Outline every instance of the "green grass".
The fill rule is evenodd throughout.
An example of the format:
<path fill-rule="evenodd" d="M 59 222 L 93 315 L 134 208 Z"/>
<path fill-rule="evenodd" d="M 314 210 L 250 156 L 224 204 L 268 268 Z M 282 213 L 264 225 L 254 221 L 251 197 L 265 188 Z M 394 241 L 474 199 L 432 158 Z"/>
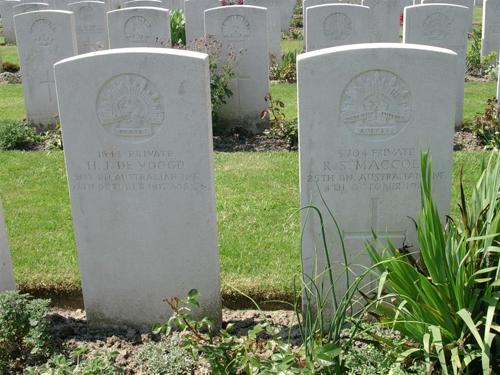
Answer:
<path fill-rule="evenodd" d="M 481 27 L 482 25 L 482 16 L 483 8 L 481 7 L 475 7 L 473 11 L 473 26 L 476 27 Z"/>
<path fill-rule="evenodd" d="M 26 116 L 22 89 L 22 85 L 18 84 L 0 84 L 0 120 L 12 120 L 21 119 Z"/>
<path fill-rule="evenodd" d="M 237 295 L 232 286 L 259 299 L 291 299 L 293 278 L 299 270 L 299 222 L 297 210 L 299 206 L 298 157 L 296 152 L 257 153 L 216 153 L 215 163 L 216 175 L 217 207 L 223 288 L 225 298 L 233 298 Z M 17 281 L 24 290 L 40 290 L 50 292 L 75 292 L 79 290 L 80 284 L 62 151 L 52 152 L 0 152 L 0 195 L 4 202 L 6 220 Z M 456 152 L 453 173 L 452 207 L 457 206 L 459 171 L 464 168 L 464 181 L 468 192 L 479 173 L 479 165 L 484 153 L 468 153 Z M 451 213 L 458 214 L 456 208 Z"/>
<path fill-rule="evenodd" d="M 304 41 L 302 40 L 283 40 L 282 39 L 281 44 L 282 53 L 294 51 L 297 51 L 302 52 L 304 48 Z"/>
<path fill-rule="evenodd" d="M 486 105 L 487 99 L 491 98 L 496 96 L 496 84 L 495 80 L 490 82 L 465 82 L 464 103 L 464 108 L 463 112 L 464 116 L 464 123 L 467 124 L 471 122 L 477 113 L 483 113 Z"/>
<path fill-rule="evenodd" d="M 19 64 L 19 60 L 17 48 L 15 45 L 3 45 L 5 46 L 0 46 L 0 56 L 2 57 L 2 61 L 5 62 L 9 62 Z"/>

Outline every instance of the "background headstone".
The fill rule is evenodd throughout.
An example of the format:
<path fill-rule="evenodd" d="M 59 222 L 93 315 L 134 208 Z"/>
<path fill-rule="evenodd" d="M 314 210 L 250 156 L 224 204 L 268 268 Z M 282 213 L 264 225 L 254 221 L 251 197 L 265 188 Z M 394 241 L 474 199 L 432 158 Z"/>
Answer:
<path fill-rule="evenodd" d="M 453 5 L 460 5 L 468 8 L 468 19 L 467 23 L 468 31 L 472 31 L 473 25 L 473 14 L 474 0 L 422 0 L 421 3 L 424 4 L 441 3 Z M 417 5 L 419 4 L 414 4 Z"/>
<path fill-rule="evenodd" d="M 220 0 L 186 0 L 184 5 L 185 9 L 185 17 L 186 39 L 188 46 L 196 39 L 204 38 L 204 11 L 211 8 L 220 7 Z"/>
<path fill-rule="evenodd" d="M 169 10 L 152 7 L 131 7 L 112 11 L 107 13 L 109 40 L 110 48 L 143 47 L 171 47 Z"/>
<path fill-rule="evenodd" d="M 82 1 L 74 3 L 68 5 L 69 9 L 74 13 L 76 34 L 78 53 L 81 54 L 106 49 L 109 47 L 107 27 L 106 20 L 105 3 L 97 1 Z"/>
<path fill-rule="evenodd" d="M 14 12 L 13 7 L 22 3 L 18 0 L 6 0 L 4 1 L 0 1 L 0 15 L 2 20 L 3 32 L 4 39 L 6 43 L 11 44 L 16 43 L 14 25 L 13 20 Z"/>
<path fill-rule="evenodd" d="M 462 126 L 463 116 L 464 85 L 466 70 L 466 59 L 468 31 L 467 23 L 468 17 L 468 9 L 462 6 L 445 4 L 424 4 L 405 8 L 403 42 L 406 43 L 419 44 L 440 47 L 449 49 L 457 53 L 458 57 L 456 67 L 456 85 L 455 128 L 459 130 Z"/>
<path fill-rule="evenodd" d="M 409 251 L 418 250 L 416 229 L 413 220 L 420 214 L 420 150 L 430 150 L 433 161 L 433 182 L 434 196 L 442 218 L 449 213 L 455 93 L 455 71 L 449 67 L 455 65 L 456 53 L 435 47 L 406 44 L 360 44 L 329 49 L 298 55 L 298 98 L 301 207 L 313 205 L 324 214 L 327 243 L 336 283 L 337 296 L 341 296 L 347 286 L 340 238 L 325 206 L 333 212 L 342 232 L 349 265 L 357 271 L 372 264 L 364 246 L 375 231 L 384 244 L 389 238 L 396 247 L 410 246 Z M 302 249 L 305 274 L 314 278 L 326 268 L 326 262 L 320 232 L 318 215 L 311 210 L 302 210 L 301 215 L 304 228 Z"/>
<path fill-rule="evenodd" d="M 196 313 L 197 317 L 208 317 L 220 324 L 221 314 L 213 168 L 212 134 L 208 58 L 206 54 L 169 49 L 148 48 L 103 51 L 66 60 L 55 64 L 55 71 L 61 118 L 65 158 L 82 280 L 85 307 L 89 323 L 104 323 L 142 325 L 165 321 L 171 311 L 162 300 L 172 297 L 185 297 L 190 289 L 199 289 L 201 307 Z M 75 91 L 79 93 L 78 100 L 73 99 Z"/>
<path fill-rule="evenodd" d="M 363 0 L 362 5 L 370 7 L 372 15 L 372 21 L 371 26 L 373 27 L 372 36 L 373 34 L 372 42 L 396 43 L 400 43 L 400 5 L 399 0 Z"/>
<path fill-rule="evenodd" d="M 163 3 L 162 1 L 156 0 L 132 0 L 124 3 L 124 7 L 126 8 L 135 7 L 149 7 L 166 8 Z"/>
<path fill-rule="evenodd" d="M 267 9 L 268 22 L 268 41 L 269 53 L 272 57 L 276 63 L 281 63 L 281 18 L 279 4 L 276 0 L 245 0 L 245 5 L 249 5 L 254 6 L 263 7 Z"/>
<path fill-rule="evenodd" d="M 274 0 L 278 2 L 280 8 L 281 20 L 281 30 L 282 32 L 286 32 L 289 30 L 291 21 L 293 16 L 296 4 L 296 0 Z"/>
<path fill-rule="evenodd" d="M 43 10 L 48 10 L 50 6 L 46 3 L 39 3 L 31 2 L 29 3 L 24 3 L 17 5 L 16 4 L 13 8 L 13 15 L 15 16 L 22 13 Z"/>
<path fill-rule="evenodd" d="M 74 16 L 72 12 L 48 10 L 25 13 L 14 16 L 14 21 L 21 69 L 23 77 L 23 90 L 28 121 L 36 125 L 42 130 L 58 123 L 58 110 L 53 71 L 53 64 L 62 59 L 75 55 L 77 51 Z"/>
<path fill-rule="evenodd" d="M 306 14 L 308 29 L 307 34 L 306 47 L 306 51 L 311 51 L 319 49 L 343 45 L 361 43 L 367 43 L 371 41 L 371 23 L 372 21 L 370 9 L 366 6 L 347 4 L 326 4 L 307 8 Z"/>
<path fill-rule="evenodd" d="M 10 255 L 8 245 L 7 232 L 5 226 L 4 216 L 3 213 L 2 203 L 0 200 L 0 292 L 11 290 L 15 290 L 16 286 L 15 284 Z"/>
<path fill-rule="evenodd" d="M 269 92 L 269 66 L 267 24 L 267 12 L 265 8 L 243 5 L 212 8 L 204 12 L 205 37 L 213 37 L 223 45 L 223 52 L 221 58 L 221 64 L 225 61 L 229 53 L 235 54 L 237 60 L 233 70 L 235 74 L 231 82 L 231 90 L 233 94 L 222 108 L 220 114 L 221 126 L 234 127 L 240 127 L 252 132 L 260 132 L 267 126 L 267 122 L 261 118 L 262 111 L 267 109 L 266 96 Z"/>
<path fill-rule="evenodd" d="M 485 0 L 482 16 L 482 32 L 481 55 L 483 58 L 493 52 L 499 53 L 500 47 L 500 0 Z"/>

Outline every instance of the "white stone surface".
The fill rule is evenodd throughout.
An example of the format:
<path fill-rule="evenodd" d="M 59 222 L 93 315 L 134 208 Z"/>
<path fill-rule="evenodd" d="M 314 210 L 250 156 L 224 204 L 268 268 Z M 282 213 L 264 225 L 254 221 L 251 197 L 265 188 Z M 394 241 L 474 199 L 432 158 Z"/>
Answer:
<path fill-rule="evenodd" d="M 165 8 L 171 10 L 180 10 L 184 11 L 184 0 L 162 0 L 163 6 Z"/>
<path fill-rule="evenodd" d="M 268 41 L 269 53 L 272 57 L 271 58 L 271 62 L 273 58 L 277 63 L 281 63 L 281 16 L 280 12 L 279 3 L 275 0 L 245 0 L 245 5 L 255 6 L 262 7 L 267 9 L 268 23 L 267 34 L 268 32 Z"/>
<path fill-rule="evenodd" d="M 199 39 L 204 38 L 204 11 L 211 8 L 215 8 L 220 6 L 219 0 L 186 0 L 184 6 L 185 10 L 186 40 L 189 46 L 195 39 Z"/>
<path fill-rule="evenodd" d="M 50 6 L 46 3 L 36 2 L 30 2 L 28 3 L 24 3 L 17 5 L 16 4 L 13 8 L 13 15 L 15 16 L 22 13 L 38 11 L 43 10 L 48 10 Z"/>
<path fill-rule="evenodd" d="M 463 6 L 468 8 L 468 19 L 467 23 L 468 31 L 472 31 L 473 25 L 472 26 L 473 20 L 473 8 L 474 0 L 422 0 L 421 3 L 424 4 L 441 3 L 445 4 L 458 5 Z"/>
<path fill-rule="evenodd" d="M 401 15 L 403 14 L 404 10 L 405 7 L 415 5 L 413 0 L 400 0 L 399 4 L 400 6 L 399 11 Z"/>
<path fill-rule="evenodd" d="M 486 0 L 483 7 L 482 20 L 482 32 L 481 55 L 483 57 L 488 55 L 493 52 L 499 53 L 500 47 L 500 0 Z"/>
<path fill-rule="evenodd" d="M 403 40 L 404 43 L 420 44 L 445 48 L 449 49 L 457 53 L 458 57 L 456 67 L 456 101 L 455 128 L 459 130 L 462 126 L 463 116 L 464 85 L 466 70 L 466 59 L 468 32 L 468 8 L 462 6 L 446 4 L 424 4 L 405 8 Z"/>
<path fill-rule="evenodd" d="M 20 0 L 5 0 L 0 2 L 0 15 L 2 19 L 3 33 L 4 38 L 6 43 L 10 44 L 16 41 L 15 37 L 15 33 L 13 19 L 14 12 L 13 9 L 14 6 L 21 4 Z"/>
<path fill-rule="evenodd" d="M 17 15 L 14 18 L 18 51 L 23 78 L 23 89 L 27 116 L 28 120 L 43 129 L 57 123 L 58 110 L 53 71 L 53 64 L 62 59 L 73 56 L 77 53 L 74 16 L 72 12 L 49 10 L 30 12 Z"/>
<path fill-rule="evenodd" d="M 221 311 L 214 186 L 208 55 L 187 51 L 153 48 L 134 48 L 97 52 L 56 63 L 55 71 L 60 108 L 65 157 L 87 318 L 92 323 L 103 323 L 143 325 L 164 321 L 171 312 L 163 300 L 175 296 L 182 298 L 193 288 L 199 290 L 201 307 L 196 316 L 207 316 L 220 324 Z"/>
<path fill-rule="evenodd" d="M 372 25 L 373 29 L 372 34 L 373 37 L 372 42 L 381 43 L 379 42 L 388 43 L 400 43 L 400 5 L 399 0 L 363 0 L 362 5 L 370 7 L 372 14 Z"/>
<path fill-rule="evenodd" d="M 77 43 L 78 53 L 81 54 L 106 49 L 109 47 L 106 16 L 105 3 L 98 1 L 82 1 L 74 3 L 68 5 L 69 9 L 75 14 L 75 22 Z"/>
<path fill-rule="evenodd" d="M 343 45 L 361 43 L 367 43 L 371 41 L 371 25 L 372 20 L 371 15 L 370 8 L 361 5 L 343 4 L 328 4 L 308 7 L 306 11 L 307 24 L 308 26 L 306 44 L 306 51 L 311 51 L 319 49 Z"/>
<path fill-rule="evenodd" d="M 171 47 L 169 10 L 152 7 L 133 7 L 112 11 L 107 13 L 109 38 L 110 48 L 145 47 Z"/>
<path fill-rule="evenodd" d="M 280 8 L 281 20 L 281 30 L 282 32 L 286 32 L 289 30 L 291 21 L 294 13 L 296 2 L 296 0 L 274 0 L 278 2 Z"/>
<path fill-rule="evenodd" d="M 371 261 L 365 249 L 366 242 L 372 240 L 373 230 L 384 243 L 389 238 L 396 247 L 410 246 L 410 252 L 418 249 L 417 236 L 414 223 L 410 218 L 416 219 L 420 212 L 420 150 L 430 150 L 433 161 L 433 180 L 434 196 L 442 219 L 449 213 L 450 199 L 455 90 L 455 71 L 449 67 L 455 65 L 456 54 L 451 51 L 434 47 L 406 44 L 358 44 L 314 51 L 298 56 L 298 98 L 301 207 L 312 205 L 318 208 L 324 216 L 327 243 L 338 297 L 346 288 L 346 277 L 343 268 L 344 262 L 339 235 L 327 210 L 328 206 L 337 221 L 344 239 L 348 262 L 359 275 L 361 265 L 370 267 Z M 304 228 L 302 250 L 306 274 L 314 278 L 326 268 L 324 248 L 321 239 L 318 215 L 312 210 L 303 210 L 301 214 Z"/>
<path fill-rule="evenodd" d="M 105 0 L 106 6 L 106 11 L 118 10 L 119 9 L 124 8 L 124 6 L 125 0 Z"/>
<path fill-rule="evenodd" d="M 124 3 L 124 7 L 126 8 L 135 7 L 148 7 L 167 8 L 163 5 L 162 1 L 156 0 L 132 0 Z"/>
<path fill-rule="evenodd" d="M 0 292 L 11 290 L 15 290 L 16 287 L 13 273 L 11 260 L 8 245 L 7 230 L 6 232 L 4 217 L 3 212 L 2 203 L 0 200 Z"/>
<path fill-rule="evenodd" d="M 307 16 L 306 18 L 308 8 L 314 6 L 331 4 L 338 3 L 338 1 L 332 0 L 304 0 L 302 1 L 303 15 L 303 28 L 304 48 L 306 43 L 307 37 Z"/>
<path fill-rule="evenodd" d="M 500 75 L 498 75 L 497 78 L 497 88 L 496 95 L 497 103 L 500 103 Z M 500 68 L 500 62 L 499 64 L 499 70 Z"/>
<path fill-rule="evenodd" d="M 223 52 L 220 60 L 225 61 L 228 53 L 233 53 L 237 55 L 237 62 L 233 69 L 235 74 L 230 86 L 233 94 L 222 108 L 220 114 L 222 126 L 235 127 L 241 127 L 253 132 L 260 132 L 268 123 L 261 119 L 261 112 L 267 108 L 265 98 L 269 90 L 269 79 L 268 75 L 269 67 L 267 25 L 267 9 L 259 7 L 239 5 L 219 7 L 206 10 L 204 14 L 205 36 L 211 36 L 223 44 Z"/>

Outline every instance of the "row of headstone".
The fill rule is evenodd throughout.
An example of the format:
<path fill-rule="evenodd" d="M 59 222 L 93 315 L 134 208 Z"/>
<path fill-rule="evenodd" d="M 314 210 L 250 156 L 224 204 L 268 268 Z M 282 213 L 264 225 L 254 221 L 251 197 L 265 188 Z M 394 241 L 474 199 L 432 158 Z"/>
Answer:
<path fill-rule="evenodd" d="M 482 32 L 481 51 L 481 55 L 483 58 L 494 52 L 498 54 L 500 50 L 500 0 L 485 0 L 482 16 Z"/>
<path fill-rule="evenodd" d="M 184 296 L 193 287 L 201 292 L 201 308 L 195 314 L 209 317 L 220 324 L 221 310 L 218 252 L 217 248 L 208 59 L 206 54 L 168 49 L 120 49 L 73 57 L 55 64 L 55 73 L 65 151 L 65 158 L 86 310 L 90 324 L 108 322 L 141 325 L 162 321 L 170 314 L 163 301 L 165 297 Z M 433 158 L 434 194 L 443 218 L 449 209 L 456 73 L 451 67 L 457 64 L 457 54 L 449 50 L 413 44 L 359 44 L 305 53 L 298 57 L 298 94 L 300 141 L 301 206 L 314 205 L 325 212 L 324 201 L 332 209 L 341 227 L 351 269 L 370 266 L 370 261 L 363 250 L 365 241 L 371 240 L 373 231 L 382 239 L 391 239 L 396 246 L 411 246 L 412 251 L 419 248 L 413 219 L 419 215 L 419 150 L 430 150 Z M 302 249 L 305 272 L 314 279 L 326 264 L 318 219 L 313 213 L 303 211 L 304 239 Z M 327 223 L 328 251 L 336 269 L 343 261 L 339 237 L 331 224 Z M 253 11 L 265 26 L 265 12 L 257 7 Z M 346 281 L 337 283 L 336 293 L 346 288 Z M 206 18 L 217 17 L 217 10 L 209 10 Z M 235 16 L 228 7 L 221 14 Z M 238 7 L 240 14 L 248 15 L 243 7 Z"/>
<path fill-rule="evenodd" d="M 2 203 L 0 200 L 0 292 L 11 290 L 15 290 L 15 284 L 14 277 L 12 269 L 12 265 L 9 251 L 8 246 L 7 234 L 5 224 Z"/>
<path fill-rule="evenodd" d="M 104 3 L 94 1 L 69 4 L 73 12 L 48 10 L 24 13 L 14 17 L 21 67 L 23 72 L 24 94 L 28 120 L 43 130 L 58 122 L 57 103 L 52 68 L 53 64 L 60 60 L 80 53 L 91 52 L 108 47 L 104 32 L 108 24 L 109 44 L 109 48 L 146 47 L 170 47 L 169 10 L 160 8 L 148 7 L 133 7 L 107 12 L 107 21 L 102 17 L 85 17 L 89 15 L 103 15 Z M 262 131 L 268 121 L 260 115 L 267 108 L 266 95 L 269 91 L 269 64 L 268 53 L 269 33 L 267 32 L 269 12 L 263 7 L 245 6 L 215 7 L 204 12 L 205 36 L 213 37 L 222 44 L 223 50 L 220 56 L 220 65 L 224 64 L 229 53 L 235 56 L 234 75 L 230 87 L 233 94 L 222 107 L 220 115 L 220 122 L 223 127 L 242 127 L 252 132 Z M 75 38 L 75 26 L 78 31 Z"/>

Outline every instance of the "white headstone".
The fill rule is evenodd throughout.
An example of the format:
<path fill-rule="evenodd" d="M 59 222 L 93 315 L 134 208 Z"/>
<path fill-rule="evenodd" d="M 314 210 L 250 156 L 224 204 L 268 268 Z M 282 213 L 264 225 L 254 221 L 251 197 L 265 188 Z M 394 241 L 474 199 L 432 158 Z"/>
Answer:
<path fill-rule="evenodd" d="M 170 28 L 170 21 L 169 10 L 152 7 L 133 7 L 112 11 L 107 13 L 109 38 L 110 48 L 143 47 L 171 47 Z"/>
<path fill-rule="evenodd" d="M 282 32 L 286 32 L 289 30 L 291 21 L 293 16 L 296 4 L 296 0 L 274 0 L 278 2 L 280 8 L 281 20 L 281 30 Z"/>
<path fill-rule="evenodd" d="M 11 44 L 16 43 L 14 26 L 13 19 L 14 12 L 13 7 L 20 4 L 20 0 L 6 0 L 4 1 L 0 1 L 0 15 L 2 19 L 3 33 L 4 39 L 6 43 Z"/>
<path fill-rule="evenodd" d="M 482 16 L 482 33 L 481 56 L 484 57 L 494 52 L 499 53 L 500 47 L 500 0 L 486 0 L 484 4 Z"/>
<path fill-rule="evenodd" d="M 434 47 L 406 44 L 357 44 L 314 51 L 298 56 L 298 98 L 301 208 L 312 205 L 320 210 L 324 218 L 328 251 L 336 284 L 337 297 L 346 290 L 346 278 L 340 237 L 328 213 L 326 206 L 330 209 L 338 223 L 343 237 L 348 262 L 355 271 L 372 264 L 364 246 L 374 231 L 384 243 L 389 238 L 396 247 L 410 246 L 410 252 L 418 249 L 416 229 L 413 220 L 420 214 L 420 150 L 430 150 L 433 160 L 433 181 L 434 195 L 442 219 L 449 212 L 455 94 L 455 71 L 449 67 L 455 65 L 456 54 L 451 51 Z M 303 235 L 302 252 L 306 275 L 314 278 L 324 271 L 327 264 L 320 232 L 321 228 L 317 214 L 312 210 L 303 210 L 302 215 Z"/>
<path fill-rule="evenodd" d="M 500 75 L 497 75 L 497 85 L 496 98 L 497 104 L 500 103 Z M 499 64 L 498 68 L 500 69 L 500 61 Z"/>
<path fill-rule="evenodd" d="M 234 66 L 234 76 L 230 85 L 233 94 L 222 108 L 220 115 L 221 127 L 240 127 L 252 132 L 260 132 L 268 123 L 261 119 L 261 113 L 268 107 L 265 99 L 269 91 L 269 67 L 267 25 L 267 12 L 266 8 L 242 5 L 237 6 L 224 6 L 206 10 L 204 14 L 205 36 L 212 36 L 224 46 L 221 60 L 225 61 L 228 53 L 233 53 L 237 55 L 237 62 Z"/>
<path fill-rule="evenodd" d="M 105 3 L 98 1 L 83 1 L 69 4 L 69 9 L 75 14 L 75 22 L 77 43 L 78 53 L 81 54 L 106 49 L 109 47 L 107 27 L 106 20 Z"/>
<path fill-rule="evenodd" d="M 29 3 L 24 3 L 17 5 L 16 4 L 13 8 L 13 14 L 14 16 L 22 13 L 38 11 L 43 10 L 48 10 L 50 6 L 46 3 L 39 3 L 31 2 Z"/>
<path fill-rule="evenodd" d="M 42 129 L 57 124 L 58 110 L 53 71 L 53 64 L 62 59 L 73 56 L 77 53 L 74 16 L 72 12 L 64 11 L 42 10 L 43 11 L 32 12 L 16 15 L 14 19 L 19 56 L 23 79 L 23 87 L 26 110 L 28 120 Z"/>
<path fill-rule="evenodd" d="M 421 3 L 424 4 L 440 3 L 454 5 L 458 5 L 463 6 L 468 8 L 468 16 L 467 25 L 468 31 L 472 31 L 473 25 L 473 14 L 474 0 L 422 0 Z"/>
<path fill-rule="evenodd" d="M 459 129 L 462 127 L 463 115 L 464 85 L 466 70 L 466 61 L 468 30 L 467 24 L 468 16 L 468 8 L 462 6 L 445 4 L 425 4 L 405 8 L 403 42 L 405 43 L 420 44 L 445 48 L 449 49 L 457 53 L 458 56 L 456 68 L 456 101 L 455 128 Z"/>
<path fill-rule="evenodd" d="M 306 11 L 307 24 L 308 26 L 306 43 L 306 51 L 311 51 L 319 49 L 349 44 L 366 43 L 371 41 L 371 28 L 370 24 L 372 21 L 370 9 L 366 6 L 347 4 L 328 4 L 308 7 Z"/>
<path fill-rule="evenodd" d="M 15 290 L 16 286 L 15 284 L 8 244 L 7 234 L 5 226 L 2 204 L 0 200 L 0 292 L 11 290 Z"/>
<path fill-rule="evenodd" d="M 220 0 L 186 0 L 184 5 L 185 9 L 185 20 L 186 40 L 188 45 L 192 43 L 195 39 L 199 39 L 204 38 L 204 11 L 208 9 L 213 8 L 220 6 Z"/>
<path fill-rule="evenodd" d="M 106 11 L 108 12 L 113 10 L 117 10 L 123 8 L 124 8 L 124 6 L 125 0 L 105 0 L 106 6 Z"/>
<path fill-rule="evenodd" d="M 281 18 L 279 4 L 276 0 L 245 0 L 245 5 L 248 5 L 262 7 L 267 9 L 268 23 L 268 41 L 269 53 L 272 57 L 271 62 L 274 58 L 274 62 L 281 63 Z"/>
<path fill-rule="evenodd" d="M 372 25 L 373 29 L 372 34 L 372 42 L 396 43 L 400 43 L 400 5 L 399 0 L 363 0 L 362 5 L 370 7 L 372 15 Z"/>
<path fill-rule="evenodd" d="M 196 312 L 198 317 L 206 316 L 220 324 L 221 314 L 213 167 L 212 133 L 208 58 L 206 54 L 169 49 L 149 48 L 133 48 L 98 52 L 65 60 L 54 65 L 65 149 L 65 158 L 87 318 L 92 323 L 110 322 L 143 325 L 164 321 L 170 312 L 163 299 L 177 296 L 182 298 L 193 288 L 199 290 L 201 308 Z M 75 101 L 75 91 L 80 94 Z"/>
<path fill-rule="evenodd" d="M 163 6 L 165 8 L 171 10 L 180 10 L 184 11 L 184 0 L 162 0 Z"/>
<path fill-rule="evenodd" d="M 415 1 L 411 0 L 400 0 L 399 4 L 400 8 L 399 9 L 400 15 L 402 15 L 405 7 L 414 5 L 416 5 L 412 3 Z"/>
<path fill-rule="evenodd" d="M 150 7 L 165 8 L 162 2 L 163 1 L 155 0 L 132 0 L 124 3 L 124 7 L 126 8 L 135 7 Z"/>
<path fill-rule="evenodd" d="M 302 1 L 303 21 L 303 30 L 304 48 L 306 43 L 307 37 L 307 9 L 310 7 L 314 6 L 331 4 L 338 3 L 337 1 L 331 0 L 304 0 Z"/>

